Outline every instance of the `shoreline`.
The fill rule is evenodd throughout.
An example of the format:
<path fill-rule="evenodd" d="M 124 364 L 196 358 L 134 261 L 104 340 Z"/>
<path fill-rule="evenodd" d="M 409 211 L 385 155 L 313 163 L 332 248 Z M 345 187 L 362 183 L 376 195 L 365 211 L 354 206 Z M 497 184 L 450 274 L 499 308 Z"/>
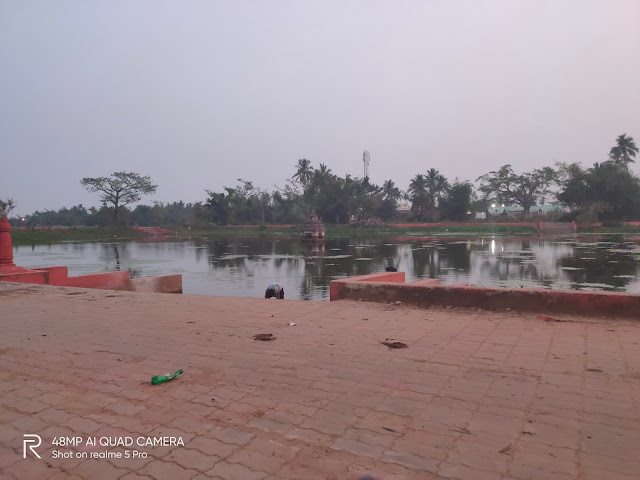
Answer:
<path fill-rule="evenodd" d="M 295 226 L 274 225 L 272 226 L 232 226 L 201 228 L 170 227 L 171 233 L 167 235 L 149 235 L 133 227 L 53 227 L 49 230 L 46 226 L 37 230 L 13 228 L 11 232 L 13 246 L 83 242 L 117 241 L 130 240 L 157 241 L 174 238 L 186 239 L 196 237 L 222 237 L 299 236 Z M 425 226 L 425 224 L 401 224 L 404 226 L 368 227 L 356 227 L 345 225 L 326 225 L 326 238 L 363 237 L 374 237 L 389 238 L 398 237 L 419 239 L 430 236 L 445 237 L 479 237 L 488 235 L 509 236 L 538 236 L 538 230 L 533 227 L 515 224 L 480 224 L 476 225 L 462 224 L 447 224 L 447 226 Z M 624 225 L 617 227 L 592 227 L 581 229 L 574 235 L 621 235 L 634 238 L 640 233 L 640 226 Z"/>
<path fill-rule="evenodd" d="M 281 235 L 298 236 L 297 227 L 278 226 L 269 227 L 263 226 L 237 226 L 188 229 L 184 227 L 170 228 L 172 234 L 155 236 L 146 234 L 132 227 L 82 227 L 56 228 L 35 230 L 13 228 L 11 234 L 14 246 L 61 243 L 124 240 L 158 240 L 176 238 L 243 236 L 277 236 Z M 326 238 L 357 237 L 373 237 L 413 236 L 418 237 L 431 235 L 452 236 L 515 235 L 537 235 L 537 230 L 533 227 L 514 225 L 467 225 L 469 224 L 431 227 L 421 225 L 396 227 L 392 226 L 370 228 L 354 227 L 346 225 L 326 225 Z"/>

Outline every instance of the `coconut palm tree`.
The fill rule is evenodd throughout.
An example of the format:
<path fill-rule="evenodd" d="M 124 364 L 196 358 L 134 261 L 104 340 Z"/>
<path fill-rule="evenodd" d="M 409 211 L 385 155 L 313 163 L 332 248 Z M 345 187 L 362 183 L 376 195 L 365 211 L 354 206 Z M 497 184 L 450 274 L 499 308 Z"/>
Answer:
<path fill-rule="evenodd" d="M 328 178 L 331 174 L 331 169 L 327 167 L 327 165 L 323 163 L 321 163 L 319 167 L 320 168 L 316 170 L 316 174 L 317 176 L 320 180 L 324 180 Z"/>
<path fill-rule="evenodd" d="M 296 166 L 297 170 L 295 175 L 291 178 L 298 180 L 303 186 L 306 186 L 311 180 L 313 176 L 313 169 L 309 160 L 305 159 L 299 159 Z"/>
<path fill-rule="evenodd" d="M 385 200 L 389 200 L 396 201 L 400 198 L 401 194 L 399 189 L 395 185 L 394 181 L 390 179 L 383 182 L 382 192 L 384 196 Z"/>
<path fill-rule="evenodd" d="M 408 191 L 410 199 L 412 203 L 412 212 L 421 219 L 423 219 L 429 203 L 429 194 L 426 177 L 421 174 L 416 174 L 416 176 L 411 180 Z"/>
<path fill-rule="evenodd" d="M 449 187 L 448 181 L 444 176 L 440 174 L 438 170 L 432 168 L 428 170 L 425 178 L 427 186 L 428 193 L 430 201 L 434 207 L 437 207 L 442 196 L 444 192 L 446 192 Z"/>
<path fill-rule="evenodd" d="M 610 151 L 609 157 L 616 165 L 623 166 L 627 168 L 629 163 L 633 163 L 636 161 L 631 157 L 635 157 L 639 150 L 632 137 L 624 134 L 617 136 L 616 142 L 616 146 L 612 147 Z"/>

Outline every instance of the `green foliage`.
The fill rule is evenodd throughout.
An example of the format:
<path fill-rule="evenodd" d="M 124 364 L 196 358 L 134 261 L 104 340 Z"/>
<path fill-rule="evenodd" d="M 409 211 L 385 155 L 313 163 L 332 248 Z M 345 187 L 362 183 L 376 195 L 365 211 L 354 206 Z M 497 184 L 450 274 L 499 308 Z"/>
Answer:
<path fill-rule="evenodd" d="M 158 187 L 151 182 L 150 176 L 142 176 L 136 173 L 130 172 L 115 172 L 109 177 L 95 177 L 97 178 L 86 177 L 81 180 L 81 184 L 90 192 L 98 192 L 103 203 L 113 205 L 113 223 L 117 225 L 120 208 L 139 201 L 143 195 L 147 195 L 155 192 Z"/>
<path fill-rule="evenodd" d="M 384 182 L 382 190 L 383 199 L 378 212 L 378 216 L 385 221 L 391 220 L 395 216 L 398 202 L 402 197 L 402 193 L 399 188 L 395 186 L 393 180 L 389 179 Z"/>
<path fill-rule="evenodd" d="M 578 164 L 562 165 L 560 169 L 561 174 L 560 181 L 561 190 L 557 196 L 559 201 L 568 205 L 580 208 L 581 213 L 577 221 L 581 223 L 591 223 L 601 220 L 619 220 L 636 218 L 640 208 L 640 180 L 629 171 L 624 163 L 609 162 L 595 163 L 592 168 L 584 170 Z"/>
<path fill-rule="evenodd" d="M 324 175 L 317 170 L 312 180 L 306 187 L 303 194 L 306 204 L 315 210 L 319 218 L 324 222 L 340 224 L 347 224 L 352 217 L 358 220 L 363 220 L 376 215 L 382 206 L 383 196 L 381 188 L 369 182 L 368 178 L 362 179 L 354 178 L 348 175 L 343 178 L 330 174 Z"/>
<path fill-rule="evenodd" d="M 449 187 L 447 179 L 436 170 L 431 168 L 426 175 L 418 174 L 411 180 L 408 191 L 408 198 L 412 204 L 412 212 L 415 218 L 420 221 L 428 221 L 433 222 L 438 220 L 441 216 L 438 208 L 440 201 L 447 191 Z"/>
<path fill-rule="evenodd" d="M 80 242 L 85 241 L 104 240 L 108 241 L 140 238 L 145 235 L 129 227 L 78 227 L 80 228 L 66 229 L 30 230 L 11 230 L 12 241 L 14 246 L 24 245 L 49 244 L 65 241 L 73 241 Z"/>
<path fill-rule="evenodd" d="M 445 218 L 456 221 L 463 221 L 468 218 L 467 212 L 469 212 L 471 207 L 471 200 L 473 188 L 469 182 L 456 182 L 448 189 L 446 197 L 441 200 L 441 207 L 442 213 Z"/>
<path fill-rule="evenodd" d="M 495 201 L 502 204 L 517 205 L 521 206 L 526 213 L 530 212 L 530 208 L 538 202 L 544 201 L 549 195 L 551 185 L 555 182 L 557 174 L 551 167 L 545 167 L 518 175 L 513 170 L 511 165 L 504 165 L 497 171 L 493 171 L 478 178 L 480 184 L 479 191 L 483 193 L 486 199 Z"/>
<path fill-rule="evenodd" d="M 12 198 L 8 198 L 5 200 L 0 199 L 0 217 L 4 217 L 9 215 L 8 214 L 15 208 L 15 203 L 13 199 Z"/>
<path fill-rule="evenodd" d="M 236 188 L 224 187 L 224 192 L 207 191 L 208 197 L 201 212 L 201 218 L 219 225 L 240 224 L 262 224 L 273 221 L 273 209 L 272 196 L 267 192 L 255 187 L 251 181 L 239 179 Z"/>
<path fill-rule="evenodd" d="M 314 175 L 314 172 L 310 161 L 306 159 L 299 159 L 297 165 L 297 170 L 292 178 L 298 181 L 301 185 L 306 186 L 310 182 Z"/>
<path fill-rule="evenodd" d="M 82 226 L 108 226 L 112 224 L 113 207 L 109 207 L 105 204 L 99 209 L 92 207 L 87 209 L 82 204 L 69 208 L 62 208 L 56 211 L 51 210 L 37 211 L 25 217 L 24 221 L 18 218 L 11 221 L 16 226 L 67 226 L 71 227 Z M 157 202 L 152 206 L 144 205 L 139 205 L 131 211 L 125 207 L 120 207 L 119 218 L 119 223 L 123 225 L 139 226 L 181 225 L 194 223 L 196 219 L 196 210 L 199 205 L 186 203 L 181 201 L 168 204 Z"/>
<path fill-rule="evenodd" d="M 632 137 L 623 134 L 617 137 L 615 146 L 611 148 L 609 156 L 610 160 L 617 165 L 628 169 L 628 163 L 633 163 L 635 162 L 634 158 L 639 151 Z"/>

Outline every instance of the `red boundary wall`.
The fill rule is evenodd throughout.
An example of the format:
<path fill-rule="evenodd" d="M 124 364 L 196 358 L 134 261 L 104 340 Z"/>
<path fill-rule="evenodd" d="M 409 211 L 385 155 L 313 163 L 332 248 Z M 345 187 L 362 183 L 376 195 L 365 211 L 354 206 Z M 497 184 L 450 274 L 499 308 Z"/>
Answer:
<path fill-rule="evenodd" d="M 482 287 L 474 287 L 460 284 L 450 285 L 441 285 L 437 279 L 429 279 L 407 284 L 403 272 L 389 273 L 384 273 L 334 280 L 330 284 L 330 301 L 344 299 L 386 302 L 400 301 L 404 303 L 423 306 L 446 306 L 503 310 L 526 311 L 542 313 L 559 313 L 592 316 L 612 315 L 640 319 L 640 295 L 604 292 L 592 292 L 565 290 L 517 289 Z"/>

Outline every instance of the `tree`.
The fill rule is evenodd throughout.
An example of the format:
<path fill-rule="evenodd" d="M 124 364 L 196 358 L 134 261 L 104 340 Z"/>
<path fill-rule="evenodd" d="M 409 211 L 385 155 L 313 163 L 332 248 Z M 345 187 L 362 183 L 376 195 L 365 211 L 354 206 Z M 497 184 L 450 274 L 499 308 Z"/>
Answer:
<path fill-rule="evenodd" d="M 566 164 L 564 163 L 557 163 L 557 181 L 562 190 L 557 195 L 558 201 L 573 208 L 578 208 L 589 203 L 589 196 L 588 173 L 583 169 L 579 163 Z M 594 167 L 596 169 L 600 168 L 600 164 L 595 162 Z"/>
<path fill-rule="evenodd" d="M 323 163 L 321 163 L 318 170 L 316 170 L 316 171 L 321 178 L 325 178 L 329 176 L 331 173 L 331 169 L 327 167 L 327 165 Z"/>
<path fill-rule="evenodd" d="M 424 175 L 420 174 L 416 174 L 409 184 L 408 192 L 408 196 L 412 204 L 411 209 L 414 215 L 423 221 L 429 202 L 429 192 L 427 186 L 427 181 Z"/>
<path fill-rule="evenodd" d="M 306 159 L 300 159 L 296 165 L 297 171 L 292 178 L 298 180 L 301 185 L 306 186 L 312 180 L 314 172 L 310 161 Z"/>
<path fill-rule="evenodd" d="M 13 199 L 8 197 L 5 201 L 0 199 L 0 217 L 6 217 L 15 207 L 15 203 Z"/>
<path fill-rule="evenodd" d="M 427 173 L 425 177 L 428 194 L 430 201 L 432 207 L 438 207 L 441 196 L 446 192 L 449 187 L 448 181 L 444 176 L 440 174 L 438 170 L 432 168 L 427 171 Z"/>
<path fill-rule="evenodd" d="M 212 221 L 217 224 L 227 225 L 227 224 L 231 223 L 231 197 L 235 194 L 235 190 L 230 188 L 224 187 L 226 193 L 219 193 L 207 190 L 206 192 L 209 196 L 205 203 L 205 207 L 211 214 L 210 216 Z"/>
<path fill-rule="evenodd" d="M 549 194 L 549 189 L 556 178 L 556 173 L 551 167 L 543 167 L 517 176 L 510 165 L 504 165 L 497 171 L 493 171 L 478 178 L 481 183 L 479 189 L 487 199 L 493 199 L 500 203 L 520 205 L 527 214 L 538 201 L 543 201 Z"/>
<path fill-rule="evenodd" d="M 401 193 L 399 189 L 395 186 L 395 182 L 390 179 L 383 183 L 382 191 L 384 198 L 384 200 L 388 201 L 397 202 L 401 197 Z"/>
<path fill-rule="evenodd" d="M 634 139 L 626 134 L 622 134 L 617 137 L 615 146 L 611 148 L 609 156 L 610 160 L 617 165 L 627 168 L 629 163 L 635 163 L 634 159 L 639 150 L 635 144 Z"/>
<path fill-rule="evenodd" d="M 274 221 L 278 223 L 299 222 L 305 218 L 305 210 L 302 196 L 299 185 L 289 178 L 283 188 L 276 187 L 276 191 L 272 194 L 273 202 L 273 211 Z"/>
<path fill-rule="evenodd" d="M 102 202 L 113 205 L 113 223 L 117 223 L 120 208 L 139 201 L 143 195 L 148 195 L 154 193 L 158 186 L 153 184 L 149 176 L 142 176 L 134 172 L 114 172 L 110 177 L 100 177 L 94 178 L 86 177 L 82 179 L 81 183 L 89 192 L 100 192 L 100 198 Z"/>
<path fill-rule="evenodd" d="M 385 221 L 390 219 L 395 215 L 398 201 L 401 197 L 401 192 L 395 185 L 392 179 L 384 181 L 382 189 L 383 200 L 379 212 L 379 216 Z"/>
<path fill-rule="evenodd" d="M 463 220 L 467 218 L 467 212 L 470 211 L 472 191 L 472 185 L 468 182 L 460 182 L 456 181 L 447 191 L 447 195 L 442 200 L 440 205 L 445 218 L 450 220 L 459 221 Z"/>
<path fill-rule="evenodd" d="M 311 193 L 316 193 L 318 189 L 325 187 L 327 183 L 331 180 L 332 176 L 331 170 L 326 164 L 320 163 L 319 169 L 315 169 L 311 181 L 307 183 L 307 189 L 311 188 L 313 192 Z"/>
<path fill-rule="evenodd" d="M 622 168 L 614 162 L 601 162 L 584 171 L 578 164 L 564 165 L 559 165 L 559 182 L 562 190 L 557 194 L 558 201 L 577 208 L 586 213 L 583 217 L 598 215 L 601 220 L 618 220 L 635 218 L 640 206 L 640 181 L 626 168 Z"/>

